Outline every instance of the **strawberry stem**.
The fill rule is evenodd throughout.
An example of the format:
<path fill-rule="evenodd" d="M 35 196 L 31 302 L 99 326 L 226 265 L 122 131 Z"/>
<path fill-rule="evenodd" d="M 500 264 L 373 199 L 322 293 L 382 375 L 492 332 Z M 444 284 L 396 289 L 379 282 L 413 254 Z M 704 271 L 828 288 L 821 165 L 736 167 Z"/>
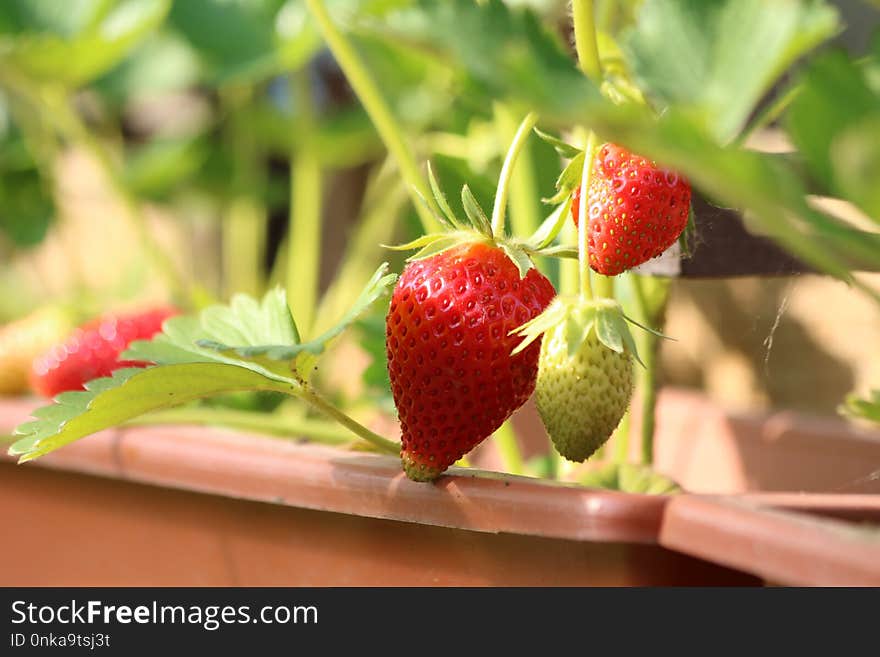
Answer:
<path fill-rule="evenodd" d="M 388 151 L 394 158 L 407 185 L 411 200 L 426 233 L 436 232 L 441 228 L 429 210 L 422 205 L 419 194 L 432 204 L 432 196 L 424 178 L 404 138 L 400 124 L 392 113 L 377 85 L 350 42 L 334 24 L 322 0 L 305 0 L 328 47 L 357 95 Z"/>
<path fill-rule="evenodd" d="M 401 444 L 387 439 L 370 430 L 343 412 L 325 399 L 310 386 L 304 382 L 296 394 L 300 398 L 321 412 L 335 420 L 356 435 L 386 453 L 396 455 L 400 455 Z"/>
<path fill-rule="evenodd" d="M 573 22 L 576 50 L 581 70 L 598 85 L 602 78 L 602 72 L 597 40 L 594 5 L 593 0 L 573 0 L 572 5 Z"/>
<path fill-rule="evenodd" d="M 291 177 L 286 266 L 286 288 L 292 312 L 304 334 L 311 334 L 313 315 L 317 300 L 321 245 L 322 203 L 322 171 L 315 143 L 311 137 L 316 131 L 311 87 L 307 70 L 303 69 L 297 72 L 295 76 L 297 106 L 299 110 L 296 124 L 303 141 L 291 153 Z"/>
<path fill-rule="evenodd" d="M 581 183 L 581 192 L 579 201 L 578 252 L 580 294 L 583 299 L 588 300 L 593 299 L 590 271 L 587 234 L 588 234 L 588 208 L 589 186 L 593 164 L 593 153 L 595 146 L 596 138 L 594 133 L 590 131 L 587 140 Z"/>
<path fill-rule="evenodd" d="M 503 236 L 507 200 L 512 172 L 519 154 L 532 129 L 539 119 L 536 113 L 530 112 L 521 122 L 506 155 L 499 178 L 493 209 L 491 221 L 491 228 L 493 236 Z"/>

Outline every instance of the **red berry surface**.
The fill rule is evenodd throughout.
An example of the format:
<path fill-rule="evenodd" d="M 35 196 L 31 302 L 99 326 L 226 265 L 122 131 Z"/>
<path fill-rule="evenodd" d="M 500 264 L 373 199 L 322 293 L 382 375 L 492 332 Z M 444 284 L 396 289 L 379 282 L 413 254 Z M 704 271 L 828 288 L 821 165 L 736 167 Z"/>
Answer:
<path fill-rule="evenodd" d="M 535 385 L 540 340 L 515 356 L 509 355 L 522 339 L 508 333 L 542 312 L 556 294 L 551 282 L 533 267 L 522 280 L 516 267 L 500 248 L 475 242 L 465 243 L 425 259 L 410 263 L 401 274 L 393 293 L 386 321 L 386 348 L 391 387 L 402 430 L 402 461 L 407 475 L 414 480 L 432 480 L 498 428 L 532 394 Z"/>
<path fill-rule="evenodd" d="M 588 251 L 591 268 L 604 275 L 616 275 L 641 264 L 661 254 L 677 240 L 687 224 L 691 194 L 690 184 L 677 173 L 613 144 L 607 143 L 599 148 L 595 156 L 589 191 Z M 576 226 L 579 220 L 580 186 L 572 197 L 572 213 Z"/>
<path fill-rule="evenodd" d="M 118 315 L 108 314 L 81 326 L 74 330 L 65 341 L 54 346 L 41 356 L 34 360 L 30 380 L 32 390 L 44 396 L 51 397 L 65 391 L 84 389 L 84 384 L 93 379 L 108 376 L 115 370 L 124 367 L 143 367 L 150 363 L 120 360 L 119 356 L 132 341 L 151 338 L 161 331 L 164 320 L 178 312 L 173 308 L 163 307 L 133 314 Z"/>

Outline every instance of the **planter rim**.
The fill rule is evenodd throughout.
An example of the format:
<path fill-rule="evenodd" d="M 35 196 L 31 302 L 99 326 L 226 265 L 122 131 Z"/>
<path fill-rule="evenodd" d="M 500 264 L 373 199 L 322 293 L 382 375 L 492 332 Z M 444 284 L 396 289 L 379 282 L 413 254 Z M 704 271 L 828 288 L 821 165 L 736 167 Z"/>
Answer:
<path fill-rule="evenodd" d="M 791 586 L 880 586 L 880 525 L 845 522 L 835 517 L 860 508 L 876 522 L 880 517 L 880 500 L 878 496 L 856 495 L 854 500 L 847 500 L 848 495 L 805 495 L 801 501 L 794 495 L 707 496 L 680 496 L 671 500 L 667 507 L 660 542 L 664 547 L 756 575 L 772 583 Z"/>
<path fill-rule="evenodd" d="M 324 511 L 494 533 L 512 533 L 574 540 L 657 544 L 667 497 L 591 489 L 569 484 L 455 467 L 433 484 L 414 483 L 405 478 L 397 458 L 208 427 L 170 426 L 133 426 L 105 431 L 75 442 L 22 467 L 48 467 L 185 490 Z M 11 427 L 27 419 L 35 404 L 34 400 L 20 399 L 0 402 L 0 427 Z"/>

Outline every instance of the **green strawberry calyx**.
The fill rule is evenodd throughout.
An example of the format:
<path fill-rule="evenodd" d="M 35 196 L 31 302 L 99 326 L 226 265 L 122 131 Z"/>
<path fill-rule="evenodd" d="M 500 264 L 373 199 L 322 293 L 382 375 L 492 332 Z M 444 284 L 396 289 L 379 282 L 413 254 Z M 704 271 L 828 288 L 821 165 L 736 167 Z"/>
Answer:
<path fill-rule="evenodd" d="M 596 299 L 588 300 L 575 296 L 557 296 L 540 315 L 510 332 L 524 338 L 511 354 L 514 355 L 522 351 L 546 332 L 564 322 L 568 356 L 572 357 L 577 354 L 583 344 L 594 330 L 600 343 L 618 353 L 629 353 L 644 367 L 628 324 L 633 324 L 660 337 L 665 337 L 660 333 L 642 325 L 626 315 L 619 303 L 612 299 Z"/>
<path fill-rule="evenodd" d="M 533 234 L 526 239 L 496 234 L 489 219 L 466 183 L 462 188 L 461 199 L 465 214 L 464 219 L 454 212 L 442 191 L 429 162 L 427 172 L 436 208 L 417 192 L 422 203 L 443 227 L 442 231 L 423 235 L 412 241 L 398 245 L 382 245 L 393 250 L 419 250 L 407 259 L 408 262 L 424 259 L 443 252 L 463 243 L 481 242 L 502 249 L 518 268 L 520 278 L 524 278 L 534 264 L 532 257 L 536 255 L 563 257 L 571 257 L 570 249 L 552 244 L 566 222 L 572 200 L 567 198 L 547 217 Z"/>

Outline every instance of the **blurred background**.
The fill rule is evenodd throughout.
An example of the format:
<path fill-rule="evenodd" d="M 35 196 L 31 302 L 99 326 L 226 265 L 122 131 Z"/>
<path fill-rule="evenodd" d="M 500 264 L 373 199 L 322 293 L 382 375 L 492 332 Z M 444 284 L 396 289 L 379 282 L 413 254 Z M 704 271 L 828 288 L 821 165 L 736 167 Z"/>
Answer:
<path fill-rule="evenodd" d="M 304 285 L 293 301 L 295 313 L 312 313 L 307 271 L 316 269 L 318 293 L 334 284 L 343 292 L 327 295 L 314 316 L 345 303 L 381 260 L 402 261 L 377 245 L 417 235 L 418 221 L 377 136 L 298 0 L 68 0 L 4 0 L 0 5 L 0 183 L 0 324 L 50 302 L 71 303 L 85 309 L 119 308 L 172 299 L 183 290 L 198 304 L 227 299 L 235 291 L 257 294 L 272 284 Z M 831 278 L 805 275 L 775 279 L 681 280 L 673 282 L 666 334 L 661 353 L 663 382 L 704 390 L 713 398 L 736 409 L 790 408 L 831 415 L 848 392 L 865 393 L 880 380 L 880 307 Z M 393 41 L 355 34 L 357 44 L 397 115 L 405 122 L 420 161 L 430 154 L 450 189 L 468 179 L 477 197 L 489 208 L 502 156 L 516 124 L 502 131 L 486 112 L 450 95 L 451 79 L 426 59 L 401 54 Z M 362 323 L 358 339 L 337 345 L 337 357 L 366 369 L 365 385 L 381 387 L 383 363 L 371 369 L 382 350 L 375 317 Z M 837 40 L 857 55 L 880 24 L 877 11 L 857 0 L 837 0 L 846 29 Z M 538 197 L 551 195 L 559 161 L 547 145 L 532 142 L 519 185 L 531 185 Z M 567 3 L 554 0 L 511 1 L 564 23 Z M 291 207 L 316 191 L 320 202 L 311 205 L 321 222 L 292 222 Z M 314 245 L 318 263 L 290 263 L 287 252 L 292 231 L 298 259 Z M 335 382 L 342 395 L 361 396 L 361 381 L 348 376 Z M 329 3 L 341 16 L 372 4 L 365 1 Z"/>

